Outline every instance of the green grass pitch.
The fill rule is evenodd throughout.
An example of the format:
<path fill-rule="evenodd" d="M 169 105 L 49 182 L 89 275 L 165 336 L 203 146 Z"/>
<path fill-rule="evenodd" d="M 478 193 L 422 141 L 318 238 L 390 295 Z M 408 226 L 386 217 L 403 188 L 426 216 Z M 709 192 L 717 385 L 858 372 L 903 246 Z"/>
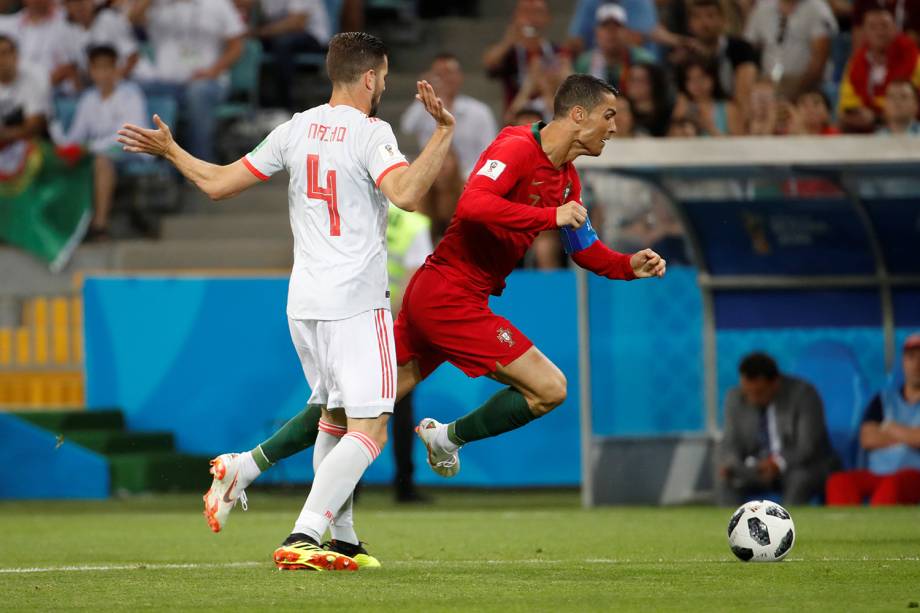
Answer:
<path fill-rule="evenodd" d="M 235 510 L 224 533 L 214 536 L 206 527 L 197 495 L 144 497 L 98 502 L 0 503 L 0 609 L 59 610 L 248 610 L 426 611 L 449 610 L 543 611 L 556 610 L 706 611 L 719 610 L 832 611 L 905 610 L 920 603 L 920 508 L 857 509 L 791 508 L 798 539 L 787 561 L 775 564 L 746 564 L 736 561 L 728 549 L 725 531 L 731 510 L 704 507 L 579 509 L 575 492 L 440 492 L 433 506 L 403 507 L 392 505 L 384 492 L 366 491 L 358 505 L 358 531 L 385 566 L 380 570 L 351 573 L 276 572 L 269 558 L 275 546 L 286 536 L 301 506 L 303 497 L 252 491 L 249 512 Z"/>

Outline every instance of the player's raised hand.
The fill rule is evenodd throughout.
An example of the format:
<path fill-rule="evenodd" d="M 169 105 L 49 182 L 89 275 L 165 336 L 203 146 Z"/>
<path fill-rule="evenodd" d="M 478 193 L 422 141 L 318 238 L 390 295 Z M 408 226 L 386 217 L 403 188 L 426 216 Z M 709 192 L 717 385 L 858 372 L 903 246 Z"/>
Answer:
<path fill-rule="evenodd" d="M 436 96 L 433 87 L 425 80 L 417 81 L 417 90 L 416 99 L 422 102 L 426 110 L 435 120 L 439 127 L 452 127 L 456 124 L 453 115 L 445 108 L 441 99 Z"/>
<path fill-rule="evenodd" d="M 149 129 L 129 124 L 125 124 L 122 129 L 118 131 L 119 138 L 117 140 L 122 143 L 124 151 L 135 153 L 144 153 L 165 157 L 174 141 L 169 127 L 155 114 L 152 118 L 157 129 Z"/>
<path fill-rule="evenodd" d="M 576 201 L 571 201 L 556 208 L 556 225 L 561 228 L 567 226 L 576 229 L 580 228 L 585 222 L 587 218 L 587 209 Z"/>
<path fill-rule="evenodd" d="M 633 271 L 637 278 L 663 277 L 666 271 L 666 261 L 658 254 L 650 249 L 645 249 L 632 255 L 630 261 Z"/>

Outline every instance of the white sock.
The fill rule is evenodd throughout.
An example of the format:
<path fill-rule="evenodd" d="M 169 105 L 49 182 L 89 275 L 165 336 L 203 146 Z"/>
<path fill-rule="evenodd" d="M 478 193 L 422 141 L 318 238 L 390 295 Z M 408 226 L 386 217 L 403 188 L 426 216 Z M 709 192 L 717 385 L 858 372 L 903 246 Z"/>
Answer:
<path fill-rule="evenodd" d="M 248 451 L 239 454 L 238 459 L 240 463 L 238 482 L 239 489 L 244 489 L 256 479 L 262 473 L 252 456 L 252 452 Z"/>
<path fill-rule="evenodd" d="M 435 435 L 435 442 L 441 449 L 448 453 L 455 453 L 460 447 L 448 438 L 448 428 L 446 424 L 437 429 Z"/>
<path fill-rule="evenodd" d="M 319 425 L 319 431 L 314 448 L 313 459 L 314 473 L 318 472 L 319 467 L 326 456 L 335 446 L 346 432 L 345 426 L 339 426 L 320 420 Z M 353 493 L 339 511 L 330 529 L 331 533 L 331 538 L 357 545 L 359 541 L 353 526 Z"/>
<path fill-rule="evenodd" d="M 319 542 L 338 512 L 352 493 L 357 483 L 367 468 L 380 453 L 380 449 L 372 439 L 360 432 L 348 432 L 326 456 L 320 465 L 312 485 L 310 493 L 294 526 L 293 533 L 303 533 Z"/>

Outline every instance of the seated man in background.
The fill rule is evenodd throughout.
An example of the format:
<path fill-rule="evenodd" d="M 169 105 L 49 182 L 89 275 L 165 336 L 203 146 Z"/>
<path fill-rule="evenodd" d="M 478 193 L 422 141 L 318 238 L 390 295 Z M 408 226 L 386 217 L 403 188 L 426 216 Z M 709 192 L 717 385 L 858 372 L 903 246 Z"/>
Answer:
<path fill-rule="evenodd" d="M 158 95 L 173 96 L 177 101 L 188 150 L 193 156 L 215 162 L 214 141 L 216 125 L 215 108 L 227 97 L 229 86 L 229 70 L 239 60 L 244 48 L 245 27 L 231 0 L 137 0 L 130 8 L 129 17 L 134 25 L 145 28 L 153 51 L 153 64 L 139 62 L 135 72 L 148 96 Z"/>
<path fill-rule="evenodd" d="M 52 87 L 56 88 L 61 87 L 69 91 L 79 90 L 79 83 L 76 63 L 82 49 L 77 49 L 72 38 L 69 34 L 64 12 L 54 0 L 24 0 L 22 10 L 11 15 L 0 16 L 0 32 L 16 38 L 19 58 L 42 72 L 41 76 L 50 80 Z"/>
<path fill-rule="evenodd" d="M 596 45 L 579 56 L 574 64 L 574 72 L 590 74 L 605 80 L 628 96 L 629 92 L 625 78 L 631 66 L 641 62 L 654 63 L 656 59 L 652 53 L 641 47 L 632 44 L 626 29 L 627 14 L 624 8 L 617 4 L 603 4 L 597 9 L 595 35 Z"/>
<path fill-rule="evenodd" d="M 744 39 L 727 34 L 727 25 L 723 6 L 719 0 L 693 0 L 689 6 L 689 26 L 694 42 L 693 46 L 697 52 L 716 63 L 719 85 L 723 93 L 734 100 L 741 110 L 747 115 L 752 87 L 758 75 L 757 54 L 752 45 Z"/>
<path fill-rule="evenodd" d="M 864 44 L 854 52 L 848 63 L 841 82 L 838 112 L 844 132 L 873 132 L 881 121 L 888 84 L 896 80 L 906 80 L 920 88 L 920 51 L 912 39 L 898 31 L 894 17 L 887 8 L 877 7 L 866 12 L 864 19 Z"/>
<path fill-rule="evenodd" d="M 117 140 L 117 132 L 124 124 L 148 125 L 145 98 L 142 91 L 135 83 L 120 80 L 118 66 L 118 54 L 114 48 L 107 46 L 100 46 L 89 49 L 89 73 L 94 86 L 83 93 L 79 100 L 72 125 L 66 134 L 56 139 L 63 144 L 81 145 L 94 155 L 94 214 L 86 237 L 91 240 L 107 239 L 109 215 L 117 183 L 116 165 L 125 155 Z"/>
<path fill-rule="evenodd" d="M 51 109 L 50 88 L 47 77 L 19 62 L 18 50 L 15 41 L 7 35 L 0 34 L 0 173 L 11 174 L 18 166 L 25 149 L 25 141 L 43 135 L 45 131 L 47 118 Z M 15 152 L 12 146 L 18 144 L 21 150 Z"/>
<path fill-rule="evenodd" d="M 277 103 L 287 109 L 292 109 L 291 92 L 296 69 L 296 57 L 297 53 L 324 52 L 332 34 L 329 16 L 323 0 L 259 0 L 259 10 L 263 23 L 254 29 L 252 34 L 261 40 L 266 51 L 272 53 L 277 76 Z M 253 0 L 246 0 L 240 4 L 244 7 L 250 6 Z"/>
<path fill-rule="evenodd" d="M 833 474 L 827 481 L 826 496 L 828 505 L 860 505 L 866 497 L 872 505 L 917 504 L 920 500 L 920 332 L 908 337 L 904 345 L 902 363 L 904 374 L 904 386 L 890 385 L 875 396 L 867 408 L 860 430 L 860 445 L 868 454 L 868 470 L 852 470 Z"/>
<path fill-rule="evenodd" d="M 745 357 L 740 364 L 740 386 L 730 390 L 725 402 L 725 420 L 719 467 L 720 503 L 732 505 L 775 491 L 782 491 L 783 504 L 805 504 L 814 496 L 822 492 L 826 477 L 839 466 L 839 461 L 831 446 L 826 428 L 822 401 L 815 388 L 809 383 L 780 373 L 775 361 L 766 353 L 756 352 Z"/>
<path fill-rule="evenodd" d="M 109 46 L 116 50 L 120 62 L 119 69 L 120 76 L 126 78 L 130 75 L 139 58 L 137 41 L 130 23 L 121 11 L 110 8 L 97 9 L 95 0 L 65 0 L 64 5 L 67 13 L 68 31 L 73 40 L 74 47 L 79 52 L 77 60 L 81 81 L 92 80 L 88 73 L 88 59 L 86 52 L 90 47 Z"/>
<path fill-rule="evenodd" d="M 885 103 L 883 111 L 884 125 L 877 130 L 877 134 L 892 135 L 910 135 L 915 136 L 920 135 L 920 123 L 917 119 L 918 112 L 920 112 L 920 96 L 917 89 L 911 82 L 904 80 L 896 80 L 889 83 L 885 91 Z"/>

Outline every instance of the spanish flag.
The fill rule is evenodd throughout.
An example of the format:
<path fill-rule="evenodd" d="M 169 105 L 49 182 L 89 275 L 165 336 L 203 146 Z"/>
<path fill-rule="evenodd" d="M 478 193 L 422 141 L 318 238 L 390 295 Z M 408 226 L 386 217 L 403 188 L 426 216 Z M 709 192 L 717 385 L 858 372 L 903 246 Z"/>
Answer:
<path fill-rule="evenodd" d="M 910 81 L 916 88 L 920 89 L 920 54 L 916 44 L 909 36 L 900 34 L 888 48 L 884 78 L 874 80 L 870 79 L 873 67 L 868 58 L 868 49 L 864 44 L 853 55 L 846 68 L 841 84 L 839 98 L 839 108 L 841 112 L 861 107 L 868 107 L 876 113 L 881 113 L 884 103 L 885 90 L 890 82 L 898 80 Z"/>

